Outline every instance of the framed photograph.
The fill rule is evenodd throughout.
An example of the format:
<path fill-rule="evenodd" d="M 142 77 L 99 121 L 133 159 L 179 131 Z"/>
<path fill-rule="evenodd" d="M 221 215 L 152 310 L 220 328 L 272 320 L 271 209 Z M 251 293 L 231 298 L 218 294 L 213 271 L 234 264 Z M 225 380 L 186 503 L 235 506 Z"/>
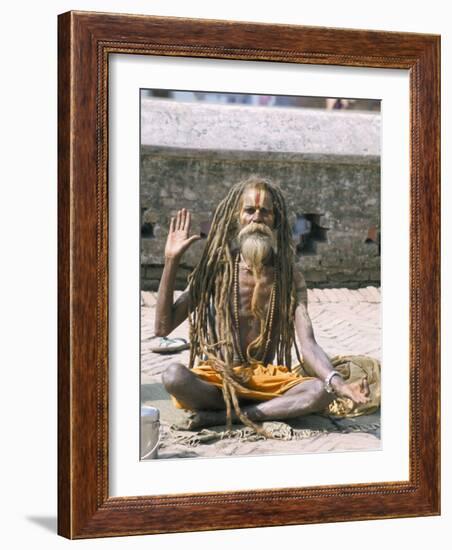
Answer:
<path fill-rule="evenodd" d="M 140 181 L 141 381 L 141 400 L 144 416 L 142 455 L 155 459 L 176 458 L 257 456 L 380 449 L 380 361 L 381 357 L 380 256 L 380 184 L 381 100 L 152 89 L 140 89 Z M 275 369 L 276 354 L 268 341 L 266 363 L 251 367 L 253 392 L 238 390 L 248 417 L 261 413 L 259 428 L 268 432 L 268 438 L 235 415 L 238 426 L 228 430 L 223 397 L 219 395 L 222 372 L 213 373 L 210 364 L 197 356 L 191 379 L 186 367 L 190 362 L 190 321 L 180 317 L 178 326 L 160 329 L 161 305 L 169 270 L 173 265 L 176 278 L 169 291 L 180 309 L 187 295 L 188 277 L 223 231 L 218 227 L 227 222 L 217 212 L 242 179 L 246 188 L 276 193 L 276 180 L 283 193 L 294 261 L 285 256 L 289 252 L 280 244 L 256 276 L 264 286 L 254 286 L 256 297 L 278 316 L 285 307 L 272 302 L 272 283 L 284 283 L 272 271 L 276 262 L 282 271 L 292 262 L 304 280 L 298 298 L 306 299 L 316 338 L 337 372 L 352 369 L 351 380 L 368 377 L 370 401 L 351 410 L 343 399 L 332 400 L 325 415 L 314 414 L 306 395 L 312 382 L 302 375 L 309 362 L 300 322 L 295 324 L 301 362 L 293 345 L 290 360 L 280 358 Z M 236 304 L 238 317 L 232 316 L 247 347 L 260 331 L 251 324 L 259 317 L 252 312 L 248 273 L 239 262 L 233 281 L 239 296 L 228 292 L 224 302 Z M 189 239 L 176 268 L 164 253 L 177 231 L 169 231 L 172 216 L 176 224 L 178 214 L 195 233 Z M 110 257 L 115 274 L 134 264 L 130 244 Z M 209 402 L 189 403 L 197 388 L 205 395 L 218 396 L 219 410 L 208 409 Z M 146 434 L 148 415 L 158 417 L 160 426 L 159 443 Z M 111 179 L 110 205 L 119 188 L 129 195 L 131 187 Z M 255 212 L 249 219 L 253 225 L 243 224 L 246 212 L 243 206 L 241 229 L 266 225 Z M 122 74 L 117 59 L 109 74 Z M 236 247 L 234 234 L 229 240 L 232 258 Z M 268 327 L 276 345 L 279 330 Z M 327 78 L 317 73 L 317 85 Z M 118 138 L 118 150 L 128 146 Z M 128 105 L 124 98 L 113 105 Z M 307 74 L 303 74 L 303 86 L 307 88 Z M 241 79 L 242 89 L 249 87 L 245 79 Z M 221 300 L 213 308 L 219 315 Z M 235 364 L 243 364 L 239 351 Z M 124 335 L 126 324 L 117 330 Z M 119 205 L 128 199 L 118 197 Z M 130 70 L 126 82 L 133 80 Z M 246 258 L 246 245 L 241 255 Z"/>
<path fill-rule="evenodd" d="M 78 538 L 431 515 L 440 514 L 439 481 L 439 37 L 429 35 L 80 12 L 59 15 L 59 163 L 58 167 L 59 253 L 58 391 L 59 401 L 59 534 Z"/>

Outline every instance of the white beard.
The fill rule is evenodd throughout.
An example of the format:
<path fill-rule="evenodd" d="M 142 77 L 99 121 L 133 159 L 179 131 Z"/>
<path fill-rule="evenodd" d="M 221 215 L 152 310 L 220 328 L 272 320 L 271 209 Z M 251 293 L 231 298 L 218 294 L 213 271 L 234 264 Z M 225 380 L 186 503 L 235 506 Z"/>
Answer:
<path fill-rule="evenodd" d="M 238 241 L 243 259 L 249 268 L 253 270 L 256 274 L 260 274 L 265 261 L 268 260 L 272 252 L 276 252 L 276 239 L 274 234 L 269 227 L 262 224 L 252 223 L 242 228 L 238 236 Z"/>

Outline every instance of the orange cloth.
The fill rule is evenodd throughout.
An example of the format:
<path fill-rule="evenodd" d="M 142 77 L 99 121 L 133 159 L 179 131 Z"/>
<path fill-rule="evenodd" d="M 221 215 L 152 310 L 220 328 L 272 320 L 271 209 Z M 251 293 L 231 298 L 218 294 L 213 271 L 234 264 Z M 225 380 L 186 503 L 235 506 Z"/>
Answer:
<path fill-rule="evenodd" d="M 269 400 L 282 395 L 291 388 L 305 381 L 313 379 L 313 377 L 304 377 L 289 371 L 287 367 L 270 364 L 266 366 L 262 364 L 257 364 L 250 367 L 246 367 L 240 366 L 234 367 L 234 371 L 239 372 L 244 368 L 252 368 L 252 374 L 249 380 L 246 384 L 247 388 L 244 390 L 237 391 L 237 396 L 241 399 L 249 399 L 261 401 Z M 198 365 L 190 371 L 195 374 L 202 380 L 208 382 L 221 389 L 222 385 L 222 380 L 221 375 L 212 368 L 208 361 L 199 361 Z M 189 409 L 189 408 L 172 396 L 173 403 L 178 408 Z"/>

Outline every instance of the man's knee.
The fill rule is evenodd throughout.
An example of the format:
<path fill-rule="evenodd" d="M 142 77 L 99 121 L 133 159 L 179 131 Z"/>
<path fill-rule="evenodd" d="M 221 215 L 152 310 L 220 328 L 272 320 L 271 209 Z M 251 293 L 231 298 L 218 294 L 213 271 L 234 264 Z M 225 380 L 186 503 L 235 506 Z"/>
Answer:
<path fill-rule="evenodd" d="M 169 393 L 174 393 L 181 388 L 185 387 L 192 377 L 192 373 L 181 363 L 171 363 L 165 370 L 162 375 L 162 381 L 165 388 Z"/>

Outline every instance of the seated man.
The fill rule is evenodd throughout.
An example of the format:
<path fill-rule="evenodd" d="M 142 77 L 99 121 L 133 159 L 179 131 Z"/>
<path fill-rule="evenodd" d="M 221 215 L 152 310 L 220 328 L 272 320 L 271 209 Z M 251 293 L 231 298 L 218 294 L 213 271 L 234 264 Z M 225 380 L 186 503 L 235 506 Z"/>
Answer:
<path fill-rule="evenodd" d="M 156 336 L 166 336 L 189 316 L 191 353 L 188 368 L 180 363 L 171 364 L 163 374 L 163 383 L 178 407 L 196 411 L 190 422 L 191 429 L 240 421 L 259 430 L 258 423 L 268 420 L 282 420 L 324 411 L 337 396 L 348 398 L 357 405 L 367 403 L 369 399 L 369 385 L 365 376 L 348 384 L 332 366 L 325 353 L 316 342 L 307 309 L 307 292 L 302 274 L 295 266 L 294 247 L 284 198 L 280 189 L 268 180 L 254 176 L 233 186 L 226 197 L 217 207 L 201 260 L 190 276 L 188 289 L 173 304 L 173 294 L 177 268 L 183 253 L 199 236 L 190 236 L 190 213 L 182 208 L 171 221 L 165 251 L 165 264 L 157 297 L 155 327 Z M 302 376 L 291 372 L 291 355 L 294 346 L 299 360 L 307 366 L 312 376 Z"/>

